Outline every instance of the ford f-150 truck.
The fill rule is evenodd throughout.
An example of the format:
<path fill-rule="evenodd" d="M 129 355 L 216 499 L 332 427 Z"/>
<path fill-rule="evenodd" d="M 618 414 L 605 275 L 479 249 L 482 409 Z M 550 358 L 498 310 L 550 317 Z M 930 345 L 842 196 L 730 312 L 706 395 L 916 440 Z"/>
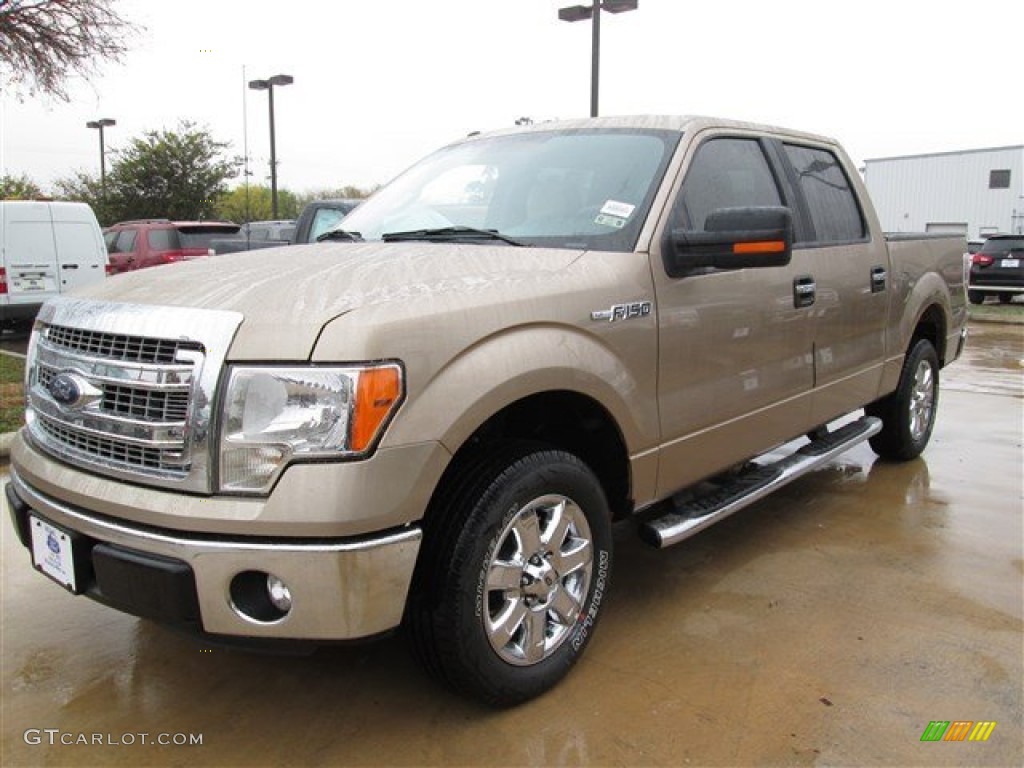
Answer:
<path fill-rule="evenodd" d="M 965 341 L 964 241 L 957 237 L 884 236 L 856 171 L 838 143 L 815 135 L 707 118 L 647 117 L 567 121 L 467 137 L 424 159 L 349 215 L 323 242 L 178 264 L 126 276 L 47 303 L 36 320 L 28 351 L 26 425 L 14 441 L 7 497 L 16 530 L 35 567 L 73 593 L 214 639 L 327 641 L 363 638 L 403 627 L 426 668 L 456 690 L 505 706 L 542 693 L 564 676 L 594 636 L 613 570 L 612 522 L 631 517 L 644 540 L 660 547 L 675 544 L 866 439 L 883 459 L 908 460 L 924 450 L 935 422 L 940 369 L 958 357 Z"/>

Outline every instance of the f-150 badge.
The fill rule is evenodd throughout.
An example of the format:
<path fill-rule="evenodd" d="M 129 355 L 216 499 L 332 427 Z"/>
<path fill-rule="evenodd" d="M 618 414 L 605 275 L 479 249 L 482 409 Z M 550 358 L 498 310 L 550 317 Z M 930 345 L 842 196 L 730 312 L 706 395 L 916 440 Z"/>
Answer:
<path fill-rule="evenodd" d="M 649 316 L 652 311 L 652 303 L 648 301 L 644 301 L 611 305 L 613 306 L 609 309 L 591 312 L 591 319 L 595 321 L 600 321 L 615 322 L 624 320 L 640 318 Z"/>

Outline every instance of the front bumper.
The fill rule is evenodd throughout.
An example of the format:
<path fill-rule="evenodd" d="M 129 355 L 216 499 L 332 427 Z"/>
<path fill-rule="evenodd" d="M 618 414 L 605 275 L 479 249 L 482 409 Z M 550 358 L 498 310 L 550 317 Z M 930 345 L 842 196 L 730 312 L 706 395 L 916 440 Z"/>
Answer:
<path fill-rule="evenodd" d="M 5 495 L 20 539 L 29 548 L 29 515 L 40 518 L 70 534 L 78 583 L 75 591 L 127 612 L 212 635 L 303 640 L 342 640 L 366 637 L 390 630 L 400 624 L 422 535 L 419 528 L 408 526 L 379 534 L 341 539 L 248 538 L 183 532 L 128 524 L 67 505 L 30 486 L 13 467 Z M 292 607 L 284 616 L 267 621 L 251 617 L 232 591 L 232 583 L 241 573 L 271 573 L 285 582 L 291 593 Z"/>

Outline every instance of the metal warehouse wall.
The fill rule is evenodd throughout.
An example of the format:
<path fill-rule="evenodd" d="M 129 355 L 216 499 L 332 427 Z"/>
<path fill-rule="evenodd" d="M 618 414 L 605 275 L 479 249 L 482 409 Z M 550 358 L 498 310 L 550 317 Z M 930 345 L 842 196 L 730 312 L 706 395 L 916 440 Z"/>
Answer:
<path fill-rule="evenodd" d="M 884 230 L 892 232 L 926 231 L 947 228 L 965 230 L 968 238 L 976 238 L 983 234 L 1002 233 L 1024 233 L 1024 146 L 1009 147 L 865 160 L 864 178 Z M 991 170 L 1010 170 L 1010 184 L 1008 189 L 989 189 Z"/>

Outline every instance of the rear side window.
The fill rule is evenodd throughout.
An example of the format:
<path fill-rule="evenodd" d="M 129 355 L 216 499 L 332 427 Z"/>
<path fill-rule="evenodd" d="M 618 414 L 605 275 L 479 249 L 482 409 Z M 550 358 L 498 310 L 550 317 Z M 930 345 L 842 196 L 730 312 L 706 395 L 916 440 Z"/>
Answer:
<path fill-rule="evenodd" d="M 797 183 L 807 203 L 815 233 L 815 241 L 821 243 L 851 242 L 864 239 L 866 232 L 865 224 L 854 192 L 836 156 L 831 152 L 823 149 L 784 144 L 784 151 L 794 169 Z"/>
<path fill-rule="evenodd" d="M 777 184 L 758 141 L 750 139 L 720 138 L 707 141 L 699 149 L 690 167 L 683 185 L 681 200 L 684 215 L 690 228 L 703 232 L 707 217 L 716 210 L 723 208 L 755 206 L 778 206 L 782 203 Z"/>
<path fill-rule="evenodd" d="M 180 246 L 177 231 L 172 229 L 158 229 L 154 230 L 150 230 L 147 235 L 150 249 L 157 251 L 176 250 L 180 250 Z"/>
<path fill-rule="evenodd" d="M 107 247 L 108 253 L 114 254 L 119 253 L 130 253 L 134 251 L 136 239 L 136 232 L 133 230 L 124 230 L 117 232 L 107 232 L 104 237 Z"/>

